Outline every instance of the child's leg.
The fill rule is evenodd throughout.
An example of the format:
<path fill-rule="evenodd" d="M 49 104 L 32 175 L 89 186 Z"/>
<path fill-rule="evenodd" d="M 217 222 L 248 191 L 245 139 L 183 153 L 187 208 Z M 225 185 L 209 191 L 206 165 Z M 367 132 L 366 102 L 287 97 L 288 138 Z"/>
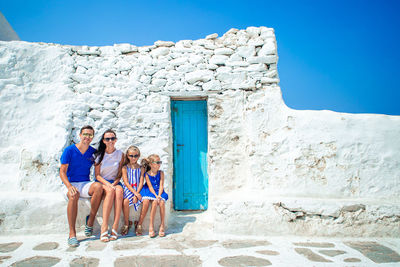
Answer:
<path fill-rule="evenodd" d="M 123 198 L 123 190 L 121 186 L 119 185 L 117 185 L 115 191 L 115 196 L 114 215 L 114 223 L 112 229 L 113 229 L 117 230 L 119 224 L 122 206 Z"/>
<path fill-rule="evenodd" d="M 157 205 L 157 201 L 155 200 L 153 200 L 151 204 L 150 220 L 149 229 L 149 234 L 151 234 L 151 232 L 154 232 L 154 220 L 156 212 Z"/>
<path fill-rule="evenodd" d="M 164 230 L 165 226 L 165 201 L 161 200 L 159 203 L 160 209 L 160 219 L 161 221 L 160 225 L 160 229 Z"/>
<path fill-rule="evenodd" d="M 123 200 L 123 209 L 124 221 L 124 225 L 127 225 L 128 227 L 129 221 L 129 214 L 130 210 L 129 205 L 129 200 L 130 199 L 126 198 L 124 199 Z"/>
<path fill-rule="evenodd" d="M 138 227 L 140 224 L 140 226 L 142 225 L 148 210 L 149 204 L 149 199 L 143 199 L 142 209 L 141 212 L 138 224 Z"/>

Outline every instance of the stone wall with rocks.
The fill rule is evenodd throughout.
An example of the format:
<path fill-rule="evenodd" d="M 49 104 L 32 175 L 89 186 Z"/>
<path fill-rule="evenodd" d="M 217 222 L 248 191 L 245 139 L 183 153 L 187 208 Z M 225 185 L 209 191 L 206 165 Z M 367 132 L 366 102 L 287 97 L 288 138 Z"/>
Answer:
<path fill-rule="evenodd" d="M 159 154 L 164 163 L 162 168 L 166 173 L 166 189 L 171 197 L 168 203 L 168 220 L 173 224 L 175 213 L 172 208 L 172 182 L 173 164 L 170 100 L 177 97 L 193 98 L 202 97 L 207 98 L 208 112 L 208 143 L 209 207 L 203 219 L 217 231 L 244 234 L 355 235 L 400 236 L 400 207 L 398 197 L 400 190 L 399 153 L 400 117 L 366 114 L 347 114 L 328 111 L 298 111 L 290 109 L 283 104 L 277 69 L 277 46 L 273 29 L 264 27 L 250 27 L 245 30 L 232 29 L 219 38 L 215 33 L 199 40 L 184 40 L 177 42 L 156 41 L 152 46 L 137 47 L 128 43 L 102 47 L 73 46 L 19 42 L 0 42 L 0 133 L 0 174 L 0 230 L 1 234 L 12 233 L 54 232 L 67 229 L 66 203 L 62 195 L 63 186 L 58 176 L 59 158 L 64 148 L 78 138 L 77 132 L 82 125 L 91 124 L 96 128 L 95 144 L 106 129 L 113 128 L 118 134 L 117 147 L 124 151 L 131 143 L 139 146 L 144 156 L 154 153 Z M 78 224 L 82 225 L 89 204 L 82 201 Z"/>

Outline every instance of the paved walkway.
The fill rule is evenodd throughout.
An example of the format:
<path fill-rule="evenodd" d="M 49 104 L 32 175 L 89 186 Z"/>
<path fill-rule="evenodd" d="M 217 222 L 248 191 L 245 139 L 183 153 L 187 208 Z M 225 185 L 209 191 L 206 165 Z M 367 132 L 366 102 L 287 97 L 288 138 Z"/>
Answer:
<path fill-rule="evenodd" d="M 214 235 L 207 238 L 196 236 L 188 236 L 184 231 L 180 233 L 170 233 L 165 238 L 157 237 L 152 239 L 147 236 L 137 237 L 132 234 L 108 243 L 103 243 L 98 240 L 98 235 L 90 238 L 78 236 L 81 245 L 77 248 L 68 248 L 66 241 L 66 235 L 21 236 L 0 236 L 0 266 L 7 266 L 149 266 L 266 266 L 270 265 L 277 266 L 400 266 L 400 239 L 360 239 L 356 238 L 346 239 L 291 237 L 218 236 Z"/>

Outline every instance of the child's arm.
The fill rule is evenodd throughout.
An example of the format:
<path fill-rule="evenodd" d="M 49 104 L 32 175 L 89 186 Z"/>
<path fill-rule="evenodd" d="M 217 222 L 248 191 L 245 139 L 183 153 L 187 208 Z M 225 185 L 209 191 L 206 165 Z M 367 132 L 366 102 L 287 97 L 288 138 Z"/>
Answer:
<path fill-rule="evenodd" d="M 162 192 L 163 194 L 164 188 L 164 172 L 162 171 L 160 171 L 160 177 L 161 175 L 160 181 L 160 185 L 158 194 L 157 199 L 159 199 L 160 201 L 161 197 Z"/>
<path fill-rule="evenodd" d="M 122 169 L 122 178 L 125 186 L 136 196 L 137 194 L 136 190 L 134 190 L 130 183 L 129 183 L 127 175 L 127 169 L 125 165 Z"/>
<path fill-rule="evenodd" d="M 113 183 L 113 186 L 119 185 L 118 184 L 120 181 L 122 174 L 122 169 L 124 161 L 124 153 L 122 153 L 122 155 L 119 166 L 118 171 L 117 177 L 115 179 Z"/>
<path fill-rule="evenodd" d="M 157 195 L 152 185 L 148 176 L 148 174 L 145 175 L 146 182 L 151 193 L 153 193 L 156 197 Z"/>

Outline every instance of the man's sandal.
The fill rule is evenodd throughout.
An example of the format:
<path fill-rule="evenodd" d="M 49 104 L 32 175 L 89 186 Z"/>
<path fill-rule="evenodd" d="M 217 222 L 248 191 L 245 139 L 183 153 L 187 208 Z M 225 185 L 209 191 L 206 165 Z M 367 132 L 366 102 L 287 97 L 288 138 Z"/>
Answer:
<path fill-rule="evenodd" d="M 121 235 L 124 236 L 128 234 L 129 230 L 129 229 L 128 225 L 123 225 L 123 227 L 121 229 Z"/>
<path fill-rule="evenodd" d="M 136 232 L 135 230 L 136 236 L 141 236 L 142 234 L 143 228 L 142 230 L 142 225 L 137 225 L 136 230 L 135 228 Z"/>
<path fill-rule="evenodd" d="M 68 245 L 71 247 L 77 247 L 79 246 L 79 242 L 76 237 L 70 237 L 72 238 L 68 238 Z"/>
<path fill-rule="evenodd" d="M 118 232 L 117 234 L 116 230 L 112 229 L 111 234 L 110 240 L 113 241 L 117 240 L 118 238 Z"/>
<path fill-rule="evenodd" d="M 90 215 L 87 215 L 86 219 L 85 228 L 84 232 L 85 236 L 89 237 L 93 235 L 93 225 L 92 227 L 88 226 L 88 220 Z"/>
<path fill-rule="evenodd" d="M 108 234 L 108 230 L 104 232 L 100 235 L 100 241 L 105 242 L 109 242 L 110 240 Z"/>

